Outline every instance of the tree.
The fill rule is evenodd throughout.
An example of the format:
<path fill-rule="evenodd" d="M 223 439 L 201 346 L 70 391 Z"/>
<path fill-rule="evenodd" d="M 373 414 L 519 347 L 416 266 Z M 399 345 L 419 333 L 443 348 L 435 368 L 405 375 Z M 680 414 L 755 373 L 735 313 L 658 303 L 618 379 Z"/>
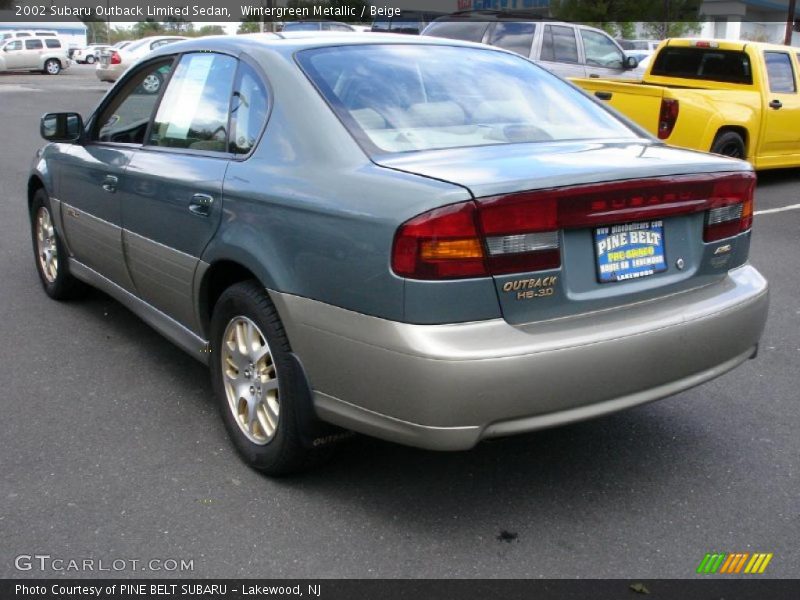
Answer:
<path fill-rule="evenodd" d="M 133 27 L 134 37 L 138 38 L 162 34 L 164 29 L 161 23 L 153 21 L 152 19 L 146 19 L 148 20 L 137 22 Z"/>
<path fill-rule="evenodd" d="M 634 22 L 644 22 L 648 33 L 660 39 L 666 37 L 678 37 L 699 30 L 699 10 L 702 0 L 660 0 L 644 2 L 640 0 L 552 0 L 551 11 L 555 17 L 566 21 L 587 23 L 604 29 L 613 35 L 628 37 L 635 34 Z"/>
<path fill-rule="evenodd" d="M 222 26 L 218 25 L 204 25 L 194 32 L 194 35 L 198 36 L 219 35 L 224 35 L 226 32 Z"/>

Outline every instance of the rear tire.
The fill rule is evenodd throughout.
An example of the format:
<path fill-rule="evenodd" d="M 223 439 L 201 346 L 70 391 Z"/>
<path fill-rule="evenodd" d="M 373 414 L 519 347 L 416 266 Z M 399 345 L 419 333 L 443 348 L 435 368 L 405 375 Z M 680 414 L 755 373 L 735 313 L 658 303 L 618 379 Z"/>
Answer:
<path fill-rule="evenodd" d="M 86 285 L 73 277 L 69 272 L 67 253 L 55 227 L 49 199 L 44 189 L 40 189 L 35 193 L 31 206 L 31 228 L 33 247 L 37 272 L 44 290 L 48 296 L 56 300 L 66 300 L 80 296 L 86 289 Z"/>
<path fill-rule="evenodd" d="M 712 144 L 710 152 L 734 158 L 745 159 L 746 155 L 745 143 L 740 134 L 732 131 L 718 133 Z"/>
<path fill-rule="evenodd" d="M 221 416 L 236 450 L 250 466 L 270 476 L 281 476 L 307 470 L 331 455 L 328 447 L 309 447 L 303 443 L 299 403 L 302 399 L 287 337 L 277 312 L 265 289 L 254 280 L 235 284 L 224 291 L 214 307 L 211 325 L 211 378 Z"/>
<path fill-rule="evenodd" d="M 43 73 L 50 75 L 58 75 L 61 70 L 61 66 L 60 62 L 56 59 L 48 59 L 44 65 Z"/>

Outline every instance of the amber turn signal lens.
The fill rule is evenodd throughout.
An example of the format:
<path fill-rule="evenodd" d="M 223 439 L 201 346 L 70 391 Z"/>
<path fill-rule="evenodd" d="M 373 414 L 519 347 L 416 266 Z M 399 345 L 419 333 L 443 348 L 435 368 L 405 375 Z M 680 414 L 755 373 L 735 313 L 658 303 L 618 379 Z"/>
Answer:
<path fill-rule="evenodd" d="M 479 240 L 475 238 L 469 239 L 440 240 L 427 240 L 422 242 L 420 250 L 420 257 L 425 260 L 471 259 L 483 257 L 483 251 Z"/>

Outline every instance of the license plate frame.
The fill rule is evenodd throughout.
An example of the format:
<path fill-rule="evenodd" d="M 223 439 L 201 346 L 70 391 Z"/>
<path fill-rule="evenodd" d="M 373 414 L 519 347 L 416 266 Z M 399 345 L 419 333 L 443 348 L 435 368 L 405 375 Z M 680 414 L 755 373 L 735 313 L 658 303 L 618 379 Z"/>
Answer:
<path fill-rule="evenodd" d="M 595 253 L 595 270 L 598 282 L 602 284 L 636 280 L 662 273 L 668 269 L 665 244 L 664 225 L 662 220 L 651 220 L 612 225 L 596 228 L 592 231 Z"/>

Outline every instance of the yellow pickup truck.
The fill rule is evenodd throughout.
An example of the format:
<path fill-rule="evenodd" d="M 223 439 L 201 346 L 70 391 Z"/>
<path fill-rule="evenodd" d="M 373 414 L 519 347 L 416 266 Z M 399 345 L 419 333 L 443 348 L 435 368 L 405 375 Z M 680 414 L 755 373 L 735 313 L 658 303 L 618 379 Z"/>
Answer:
<path fill-rule="evenodd" d="M 574 83 L 603 101 L 669 144 L 746 159 L 757 169 L 800 166 L 800 48 L 741 41 L 681 39 L 667 39 L 658 48 L 640 82 L 590 78 L 572 79 Z"/>

